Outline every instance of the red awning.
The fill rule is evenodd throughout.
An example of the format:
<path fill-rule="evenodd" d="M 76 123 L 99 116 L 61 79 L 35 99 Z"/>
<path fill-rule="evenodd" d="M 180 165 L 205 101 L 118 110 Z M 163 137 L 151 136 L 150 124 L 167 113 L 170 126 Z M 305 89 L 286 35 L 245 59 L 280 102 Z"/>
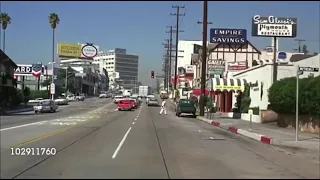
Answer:
<path fill-rule="evenodd" d="M 195 90 L 194 88 L 192 93 L 195 95 L 200 96 L 201 94 L 201 89 L 200 88 L 196 88 Z M 205 89 L 205 94 L 206 96 L 209 95 L 209 90 Z M 210 94 L 211 95 L 215 96 L 213 95 L 215 95 L 215 91 L 211 91 Z"/>

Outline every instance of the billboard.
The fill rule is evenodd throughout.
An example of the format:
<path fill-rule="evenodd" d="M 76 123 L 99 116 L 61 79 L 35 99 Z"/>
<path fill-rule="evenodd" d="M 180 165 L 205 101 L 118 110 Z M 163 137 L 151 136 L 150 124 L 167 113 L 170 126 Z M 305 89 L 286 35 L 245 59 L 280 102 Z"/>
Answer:
<path fill-rule="evenodd" d="M 214 29 L 210 29 L 210 43 L 214 43 L 229 44 L 246 44 L 247 42 L 247 30 L 245 29 L 234 29 L 216 28 L 212 28 Z"/>
<path fill-rule="evenodd" d="M 88 44 L 80 44 L 62 43 L 58 43 L 57 52 L 58 50 L 58 55 L 59 57 L 72 58 L 87 59 L 92 60 L 98 54 L 99 50 L 99 46 L 87 43 Z"/>
<path fill-rule="evenodd" d="M 252 19 L 252 36 L 274 37 L 285 37 L 292 38 L 296 37 L 297 33 L 297 18 L 278 17 L 272 16 L 263 17 L 259 15 L 255 15 Z"/>
<path fill-rule="evenodd" d="M 34 73 L 36 73 L 36 76 L 40 76 L 47 75 L 47 67 L 43 65 L 39 64 L 25 65 L 17 64 L 17 68 L 15 70 L 14 75 L 17 76 L 35 76 Z"/>

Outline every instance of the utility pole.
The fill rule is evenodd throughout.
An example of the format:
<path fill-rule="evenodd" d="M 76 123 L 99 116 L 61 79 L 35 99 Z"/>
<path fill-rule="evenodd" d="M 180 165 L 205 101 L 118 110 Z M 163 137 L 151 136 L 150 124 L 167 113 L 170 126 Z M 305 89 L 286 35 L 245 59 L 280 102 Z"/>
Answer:
<path fill-rule="evenodd" d="M 172 38 L 173 32 L 172 28 L 174 27 L 170 26 L 169 27 L 169 32 L 166 32 L 170 34 L 169 37 L 169 65 L 168 70 L 169 68 L 168 73 L 168 90 L 170 86 L 171 73 L 172 69 L 172 56 L 171 58 L 172 54 Z"/>
<path fill-rule="evenodd" d="M 295 39 L 293 40 L 298 42 L 298 50 L 299 54 L 302 50 L 301 51 L 301 46 L 302 44 L 300 43 L 307 41 L 303 39 Z"/>
<path fill-rule="evenodd" d="M 0 23 L 0 49 L 2 49 L 2 38 L 1 40 L 2 36 L 2 23 Z M 2 3 L 0 0 L 0 15 L 2 12 Z"/>
<path fill-rule="evenodd" d="M 202 61 L 201 78 L 201 88 L 200 105 L 200 116 L 204 116 L 204 111 L 205 101 L 204 96 L 205 98 L 205 93 L 206 75 L 206 64 L 207 46 L 207 23 L 208 25 L 207 19 L 208 7 L 208 3 L 209 2 L 205 1 L 203 3 L 203 23 L 202 21 L 203 29 L 203 40 L 202 57 Z"/>
<path fill-rule="evenodd" d="M 176 48 L 174 49 L 176 49 L 175 60 L 175 68 L 174 73 L 175 71 L 174 75 L 175 73 L 174 80 L 175 80 L 174 85 L 174 93 L 177 89 L 177 86 L 176 88 L 177 82 L 177 73 L 178 57 L 178 48 L 179 32 L 179 18 L 180 16 L 184 16 L 186 14 L 180 14 L 180 8 L 185 8 L 185 6 L 172 6 L 172 8 L 176 8 L 176 10 L 177 10 L 175 14 L 170 13 L 172 14 L 169 15 L 176 16 L 176 45 L 175 43 Z M 174 99 L 176 102 L 176 94 L 174 94 Z"/>
<path fill-rule="evenodd" d="M 163 69 L 164 73 L 164 88 L 169 88 L 167 87 L 168 81 L 168 71 L 169 69 L 168 65 L 169 57 L 169 41 L 170 41 L 169 39 L 165 39 L 166 43 L 163 43 L 164 46 L 166 50 L 164 57 L 164 63 L 163 61 L 164 67 Z"/>

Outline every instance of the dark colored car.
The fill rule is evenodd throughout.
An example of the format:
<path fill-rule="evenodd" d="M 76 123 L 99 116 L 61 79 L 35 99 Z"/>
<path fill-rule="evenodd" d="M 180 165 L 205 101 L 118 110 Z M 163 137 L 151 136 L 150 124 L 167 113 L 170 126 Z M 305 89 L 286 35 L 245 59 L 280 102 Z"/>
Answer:
<path fill-rule="evenodd" d="M 196 109 L 195 104 L 192 100 L 186 99 L 180 99 L 177 104 L 176 107 L 176 117 L 177 115 L 179 117 L 182 113 L 186 113 L 191 114 L 194 116 L 192 117 L 196 117 Z"/>

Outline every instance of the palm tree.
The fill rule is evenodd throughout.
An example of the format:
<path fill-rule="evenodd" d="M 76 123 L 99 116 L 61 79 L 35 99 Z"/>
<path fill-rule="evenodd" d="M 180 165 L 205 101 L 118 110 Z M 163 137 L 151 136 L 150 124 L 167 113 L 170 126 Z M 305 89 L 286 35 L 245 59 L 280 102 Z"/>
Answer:
<path fill-rule="evenodd" d="M 54 66 L 53 62 L 55 61 L 55 50 L 54 52 L 55 48 L 55 30 L 60 21 L 58 14 L 54 13 L 50 13 L 49 18 L 48 16 L 49 21 L 49 25 L 50 24 L 53 31 L 52 48 L 52 76 L 51 80 L 52 78 L 52 84 L 54 81 Z M 52 99 L 54 99 L 54 95 L 52 93 Z"/>
<path fill-rule="evenodd" d="M 51 62 L 54 62 L 54 48 L 55 34 L 55 30 L 60 21 L 58 14 L 54 13 L 50 13 L 49 18 L 48 16 L 49 20 L 49 24 L 50 24 L 53 31 L 53 37 L 52 42 L 53 40 L 52 44 L 53 42 L 53 53 L 52 51 L 53 55 L 53 61 Z"/>
<path fill-rule="evenodd" d="M 8 24 L 11 24 L 11 17 L 7 14 L 9 13 L 1 13 L 0 16 L 0 22 L 2 26 L 3 32 L 3 51 L 5 51 L 5 34 Z"/>

